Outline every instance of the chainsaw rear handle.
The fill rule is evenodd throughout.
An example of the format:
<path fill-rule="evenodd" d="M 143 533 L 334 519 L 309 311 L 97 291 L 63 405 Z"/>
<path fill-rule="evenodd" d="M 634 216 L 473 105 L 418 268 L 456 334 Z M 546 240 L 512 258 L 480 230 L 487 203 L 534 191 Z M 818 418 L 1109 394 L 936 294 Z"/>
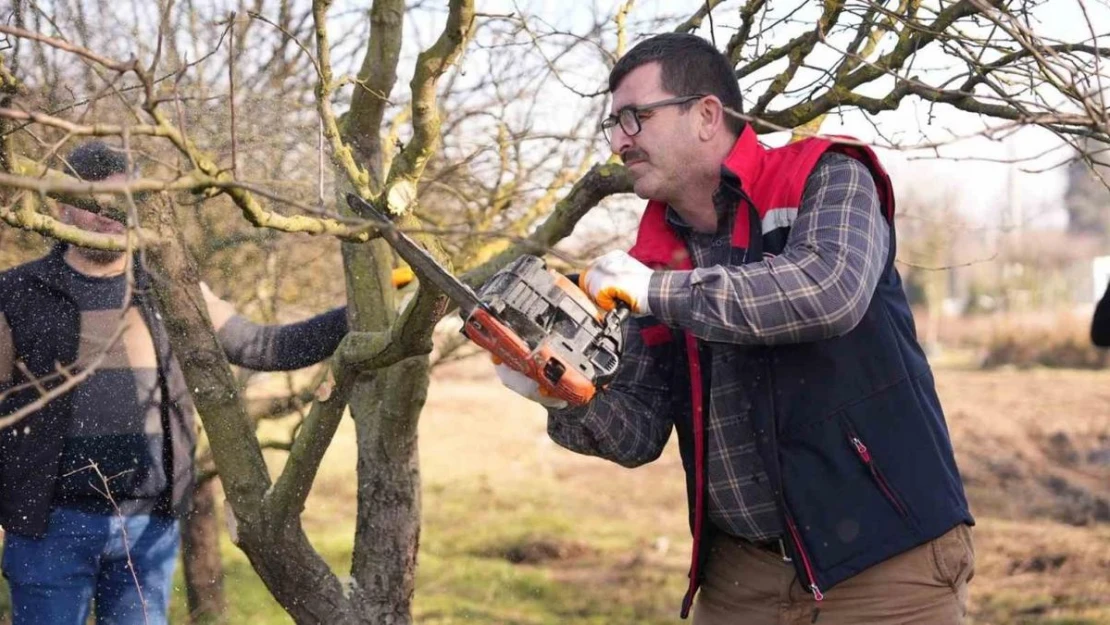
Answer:
<path fill-rule="evenodd" d="M 591 299 L 586 291 L 580 287 L 581 273 L 558 274 L 552 270 L 561 280 L 557 280 L 558 285 L 572 295 L 576 293 L 581 296 L 580 303 L 583 299 L 589 308 L 598 310 L 597 319 L 605 324 L 607 316 L 619 326 L 623 324 L 631 315 L 631 306 L 623 300 L 616 300 L 614 309 L 608 313 L 602 309 Z M 562 281 L 569 281 L 572 289 L 568 289 Z"/>

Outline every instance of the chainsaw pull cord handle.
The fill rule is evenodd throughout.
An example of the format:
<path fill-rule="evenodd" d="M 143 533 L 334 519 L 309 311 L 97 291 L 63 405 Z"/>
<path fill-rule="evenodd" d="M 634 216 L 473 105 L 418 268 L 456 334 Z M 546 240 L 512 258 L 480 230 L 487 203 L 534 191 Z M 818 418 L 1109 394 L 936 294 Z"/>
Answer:
<path fill-rule="evenodd" d="M 615 322 L 618 326 L 623 325 L 626 320 L 631 316 L 631 308 L 624 300 L 617 300 L 614 309 L 610 314 Z"/>

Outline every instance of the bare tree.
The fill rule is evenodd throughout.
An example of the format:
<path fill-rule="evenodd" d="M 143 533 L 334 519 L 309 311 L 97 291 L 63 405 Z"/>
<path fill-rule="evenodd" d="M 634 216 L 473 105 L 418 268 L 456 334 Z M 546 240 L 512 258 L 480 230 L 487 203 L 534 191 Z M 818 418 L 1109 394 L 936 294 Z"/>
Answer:
<path fill-rule="evenodd" d="M 521 253 L 547 253 L 605 198 L 631 190 L 623 167 L 600 161 L 593 129 L 605 106 L 604 71 L 634 36 L 664 29 L 730 34 L 722 49 L 734 62 L 749 105 L 741 114 L 759 130 L 815 134 L 825 116 L 855 109 L 877 115 L 911 99 L 992 120 L 985 133 L 999 135 L 1030 124 L 1047 128 L 1067 142 L 1110 139 L 1106 114 L 1080 86 L 1101 75 L 1105 38 L 1092 27 L 1073 42 L 1037 37 L 1032 17 L 1051 2 L 953 1 L 707 2 L 694 15 L 639 20 L 631 0 L 583 30 L 562 29 L 521 11 L 508 15 L 479 14 L 472 0 L 449 0 L 445 15 L 391 0 L 375 0 L 366 14 L 332 8 L 330 1 L 257 3 L 243 16 L 207 18 L 192 2 L 164 2 L 124 24 L 134 36 L 99 42 L 90 28 L 66 34 L 58 18 L 83 11 L 85 24 L 99 5 L 91 0 L 52 14 L 22 3 L 1 31 L 10 43 L 1 63 L 0 219 L 12 226 L 88 246 L 116 249 L 138 243 L 158 280 L 155 287 L 179 359 L 201 415 L 235 523 L 235 540 L 281 605 L 300 623 L 409 623 L 420 526 L 416 425 L 428 389 L 432 330 L 450 306 L 431 285 L 423 285 L 400 311 L 388 277 L 396 259 L 373 227 L 338 200 L 351 191 L 388 213 L 436 256 L 475 285 Z M 280 476 L 271 481 L 239 386 L 216 343 L 197 286 L 197 248 L 187 235 L 192 227 L 219 232 L 233 207 L 251 244 L 308 233 L 339 240 L 351 329 L 294 440 Z M 321 459 L 346 409 L 356 422 L 358 493 L 357 523 L 350 581 L 341 582 L 307 540 L 300 517 Z M 50 165 L 73 139 L 110 136 L 150 164 L 143 177 L 123 183 L 87 183 L 66 178 Z M 50 217 L 47 206 L 59 199 L 129 221 L 128 240 L 74 231 Z M 401 36 L 414 21 L 436 34 L 407 57 Z M 559 132 L 550 128 L 552 90 L 574 115 Z M 225 209 L 206 226 L 192 215 L 210 204 Z M 398 75 L 412 67 L 408 89 L 397 88 Z M 888 147 L 923 147 L 884 138 Z M 27 66 L 43 69 L 32 81 Z M 533 80 L 540 66 L 543 89 Z"/>

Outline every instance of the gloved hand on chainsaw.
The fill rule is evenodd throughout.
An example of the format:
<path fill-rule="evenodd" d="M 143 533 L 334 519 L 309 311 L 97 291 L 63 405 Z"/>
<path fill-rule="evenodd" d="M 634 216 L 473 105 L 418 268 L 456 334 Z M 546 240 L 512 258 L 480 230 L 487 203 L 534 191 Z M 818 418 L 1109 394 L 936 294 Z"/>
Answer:
<path fill-rule="evenodd" d="M 611 251 L 595 260 L 579 277 L 579 287 L 604 310 L 612 310 L 620 301 L 628 305 L 633 315 L 650 315 L 648 297 L 650 280 L 653 270 L 623 251 Z"/>
<path fill-rule="evenodd" d="M 543 394 L 538 383 L 534 380 L 502 363 L 495 363 L 495 371 L 502 384 L 511 390 L 524 397 L 538 403 L 547 408 L 556 409 L 563 409 L 568 406 L 568 402 L 558 397 L 553 397 Z"/>

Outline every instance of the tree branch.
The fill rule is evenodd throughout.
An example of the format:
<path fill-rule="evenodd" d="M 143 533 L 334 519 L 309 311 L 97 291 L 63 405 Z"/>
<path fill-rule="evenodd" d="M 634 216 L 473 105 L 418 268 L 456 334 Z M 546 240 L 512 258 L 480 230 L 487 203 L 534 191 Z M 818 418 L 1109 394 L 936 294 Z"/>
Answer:
<path fill-rule="evenodd" d="M 199 290 L 196 264 L 188 254 L 173 206 L 165 196 L 161 196 L 162 207 L 147 206 L 146 220 L 156 225 L 159 234 L 173 242 L 153 250 L 149 258 L 155 269 L 153 287 L 175 354 L 184 374 L 199 413 L 204 414 L 205 426 L 219 473 L 235 516 L 251 525 L 260 525 L 266 522 L 261 509 L 262 499 L 271 483 L 251 422 L 246 413 L 225 355 L 215 336 L 204 299 Z"/>
<path fill-rule="evenodd" d="M 377 195 L 376 182 L 372 180 L 368 172 L 359 166 L 350 147 L 344 143 L 331 102 L 333 88 L 330 48 L 326 20 L 326 14 L 332 0 L 313 0 L 313 7 L 317 52 L 318 79 L 315 90 L 317 111 L 321 119 L 323 135 L 331 147 L 331 159 L 338 169 L 345 173 L 349 183 L 362 198 L 369 199 Z"/>
<path fill-rule="evenodd" d="M 387 187 L 396 182 L 414 184 L 420 179 L 428 159 L 438 150 L 440 127 L 440 118 L 436 97 L 438 80 L 462 53 L 473 31 L 474 0 L 451 0 L 447 22 L 439 38 L 433 46 L 419 55 L 411 84 L 414 133 L 412 140 L 395 159 L 388 177 Z"/>
<path fill-rule="evenodd" d="M 761 132 L 768 131 L 768 127 L 759 123 L 764 119 L 775 125 L 793 128 L 845 104 L 864 102 L 873 107 L 880 107 L 874 98 L 864 98 L 853 93 L 853 89 L 877 79 L 901 67 L 913 53 L 937 39 L 957 20 L 978 14 L 979 10 L 971 0 L 961 0 L 946 7 L 938 13 L 936 19 L 926 27 L 916 26 L 903 29 L 893 49 L 872 63 L 867 63 L 838 79 L 826 92 L 815 98 L 807 99 L 785 109 L 765 114 L 752 123 Z M 879 101 L 883 110 L 887 107 L 895 108 L 902 97 L 911 92 L 911 87 L 903 82 L 890 94 Z M 988 111 L 1007 110 L 1004 106 L 994 110 L 991 105 L 981 104 Z"/>
<path fill-rule="evenodd" d="M 767 0 L 749 0 L 740 10 L 741 25 L 730 39 L 724 52 L 734 66 L 738 64 L 743 47 L 748 41 L 751 30 L 754 24 L 755 15 L 762 9 Z"/>
<path fill-rule="evenodd" d="M 33 211 L 21 211 L 6 209 L 0 206 L 0 219 L 10 226 L 36 232 L 67 243 L 87 248 L 116 251 L 125 251 L 137 247 L 140 240 L 144 246 L 159 245 L 160 241 L 152 232 L 137 229 L 129 230 L 127 234 L 121 235 L 85 231 L 44 214 Z"/>
<path fill-rule="evenodd" d="M 603 199 L 612 195 L 631 192 L 633 183 L 625 167 L 614 163 L 608 163 L 594 166 L 575 184 L 564 199 L 557 203 L 551 214 L 527 240 L 518 242 L 487 262 L 465 274 L 464 279 L 470 284 L 480 284 L 486 281 L 498 270 L 522 254 L 544 253 L 556 243 L 570 234 L 578 222 Z"/>
<path fill-rule="evenodd" d="M 707 15 L 725 0 L 705 0 L 694 14 L 684 22 L 678 25 L 673 31 L 677 33 L 689 33 L 698 29 Z"/>
<path fill-rule="evenodd" d="M 79 46 L 74 45 L 64 40 L 50 37 L 20 28 L 0 24 L 0 33 L 8 34 L 18 38 L 32 40 L 53 47 L 57 49 L 75 54 L 103 67 L 122 73 L 140 69 L 137 61 L 120 62 L 100 55 Z"/>
<path fill-rule="evenodd" d="M 788 55 L 790 60 L 786 69 L 772 81 L 771 85 L 760 97 L 751 110 L 752 114 L 757 116 L 764 111 L 769 103 L 784 91 L 817 43 L 836 23 L 845 6 L 845 2 L 841 0 L 825 0 L 825 8 L 814 29 L 797 38 L 782 48 L 784 54 Z M 773 56 L 769 54 L 765 57 Z"/>
<path fill-rule="evenodd" d="M 370 11 L 370 36 L 368 50 L 358 73 L 349 111 L 345 123 L 343 136 L 353 147 L 361 162 L 368 164 L 371 178 L 375 184 L 380 184 L 386 174 L 382 169 L 382 125 L 389 97 L 397 80 L 397 68 L 400 57 L 405 6 L 404 0 L 375 0 Z"/>
<path fill-rule="evenodd" d="M 120 205 L 95 196 L 102 194 L 124 196 L 131 194 L 143 195 L 155 192 L 180 191 L 200 193 L 217 189 L 225 192 L 240 206 L 246 219 L 254 225 L 281 231 L 334 236 L 343 239 L 364 242 L 371 238 L 371 233 L 362 222 L 347 224 L 333 218 L 318 218 L 299 215 L 287 216 L 264 210 L 247 190 L 248 185 L 238 182 L 223 174 L 215 179 L 205 176 L 203 172 L 196 171 L 171 181 L 145 178 L 114 182 L 85 182 L 42 167 L 45 178 L 0 173 L 0 186 L 30 191 L 121 221 L 125 219 L 125 212 Z M 18 219 L 35 228 L 46 226 L 53 228 L 52 219 L 43 215 L 41 220 Z M 6 221 L 17 220 L 14 210 L 1 213 Z"/>
<path fill-rule="evenodd" d="M 317 398 L 293 442 L 282 473 L 266 494 L 263 503 L 264 514 L 274 526 L 280 527 L 300 515 L 324 455 L 344 414 L 356 374 L 348 375 L 343 373 L 343 368 L 336 368 L 340 376 L 334 380 L 330 377 L 323 382 L 317 393 Z"/>

